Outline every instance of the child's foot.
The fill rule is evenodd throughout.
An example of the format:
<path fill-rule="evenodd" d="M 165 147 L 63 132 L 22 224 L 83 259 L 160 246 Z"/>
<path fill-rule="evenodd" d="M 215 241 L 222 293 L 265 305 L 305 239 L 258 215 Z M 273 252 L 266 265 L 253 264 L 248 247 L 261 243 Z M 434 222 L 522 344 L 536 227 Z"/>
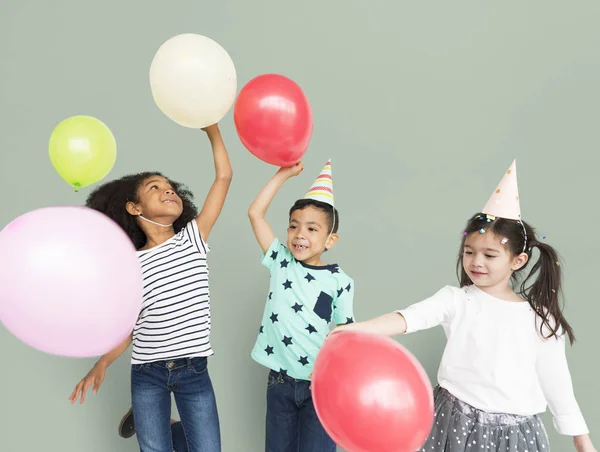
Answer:
<path fill-rule="evenodd" d="M 123 438 L 128 438 L 132 437 L 135 433 L 135 429 L 133 413 L 131 407 L 128 412 L 124 415 L 119 425 L 118 431 L 120 436 Z"/>
<path fill-rule="evenodd" d="M 124 438 L 128 438 L 132 437 L 135 433 L 135 427 L 132 409 L 130 408 L 126 414 L 123 417 L 119 425 L 119 435 Z M 170 424 L 172 425 L 178 422 L 177 420 L 170 418 Z"/>

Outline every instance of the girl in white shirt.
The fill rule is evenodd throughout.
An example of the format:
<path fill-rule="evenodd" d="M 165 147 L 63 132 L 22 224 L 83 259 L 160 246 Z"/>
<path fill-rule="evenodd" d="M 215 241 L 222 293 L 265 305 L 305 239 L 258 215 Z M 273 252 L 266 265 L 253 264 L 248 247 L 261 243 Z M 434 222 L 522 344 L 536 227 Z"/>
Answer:
<path fill-rule="evenodd" d="M 469 220 L 464 231 L 457 264 L 461 288 L 446 286 L 429 298 L 406 308 L 368 321 L 342 326 L 337 329 L 356 330 L 391 335 L 410 333 L 441 325 L 445 331 L 447 342 L 438 373 L 438 385 L 435 389 L 435 406 L 433 427 L 421 451 L 430 452 L 496 451 L 527 452 L 545 452 L 550 450 L 547 434 L 538 415 L 549 406 L 556 430 L 561 434 L 573 436 L 577 452 L 596 452 L 589 436 L 588 428 L 575 398 L 565 353 L 565 341 L 574 342 L 573 330 L 563 315 L 560 302 L 561 284 L 561 268 L 556 251 L 547 243 L 538 241 L 534 230 L 521 220 L 516 183 L 516 168 L 514 163 L 483 211 Z M 538 249 L 539 259 L 531 266 L 532 249 Z M 518 278 L 529 266 L 530 270 L 525 278 Z"/>

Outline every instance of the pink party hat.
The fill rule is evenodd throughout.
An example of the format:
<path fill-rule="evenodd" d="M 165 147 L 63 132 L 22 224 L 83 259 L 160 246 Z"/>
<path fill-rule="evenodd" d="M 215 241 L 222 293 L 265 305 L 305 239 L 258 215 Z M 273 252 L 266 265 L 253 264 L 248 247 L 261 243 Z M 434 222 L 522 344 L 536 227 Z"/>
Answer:
<path fill-rule="evenodd" d="M 327 163 L 322 169 L 318 177 L 312 185 L 304 198 L 307 199 L 311 199 L 323 202 L 328 204 L 334 207 L 334 200 L 332 176 L 331 161 L 329 159 Z"/>
<path fill-rule="evenodd" d="M 482 211 L 482 213 L 502 218 L 516 220 L 521 220 L 520 206 L 517 179 L 516 160 L 513 160 L 512 164 L 504 175 L 496 189 L 489 199 Z"/>

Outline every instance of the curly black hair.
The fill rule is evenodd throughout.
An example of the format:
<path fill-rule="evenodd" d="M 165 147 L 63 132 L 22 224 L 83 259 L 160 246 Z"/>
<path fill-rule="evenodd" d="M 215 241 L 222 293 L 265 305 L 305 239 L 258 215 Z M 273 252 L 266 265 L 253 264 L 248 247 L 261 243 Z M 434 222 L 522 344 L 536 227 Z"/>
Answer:
<path fill-rule="evenodd" d="M 86 201 L 86 207 L 96 210 L 106 215 L 118 224 L 126 232 L 137 250 L 146 245 L 147 237 L 139 225 L 136 218 L 127 212 L 126 207 L 128 202 L 138 202 L 138 191 L 144 181 L 151 177 L 157 176 L 166 178 L 182 201 L 183 210 L 181 216 L 174 222 L 173 227 L 176 234 L 182 229 L 193 219 L 197 216 L 198 209 L 193 202 L 193 194 L 188 188 L 181 184 L 170 180 L 158 172 L 144 172 L 122 177 L 104 184 L 95 189 L 88 197 Z"/>

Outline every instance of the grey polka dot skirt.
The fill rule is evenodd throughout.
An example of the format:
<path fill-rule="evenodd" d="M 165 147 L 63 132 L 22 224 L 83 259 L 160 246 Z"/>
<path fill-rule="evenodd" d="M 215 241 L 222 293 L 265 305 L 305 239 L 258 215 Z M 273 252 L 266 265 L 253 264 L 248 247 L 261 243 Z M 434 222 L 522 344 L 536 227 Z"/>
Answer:
<path fill-rule="evenodd" d="M 500 413 L 490 413 L 479 410 L 456 398 L 446 390 L 438 386 L 435 390 L 435 415 L 432 429 L 429 437 L 420 451 L 427 452 L 549 452 L 550 448 L 548 437 L 542 422 L 538 416 L 523 416 Z"/>

